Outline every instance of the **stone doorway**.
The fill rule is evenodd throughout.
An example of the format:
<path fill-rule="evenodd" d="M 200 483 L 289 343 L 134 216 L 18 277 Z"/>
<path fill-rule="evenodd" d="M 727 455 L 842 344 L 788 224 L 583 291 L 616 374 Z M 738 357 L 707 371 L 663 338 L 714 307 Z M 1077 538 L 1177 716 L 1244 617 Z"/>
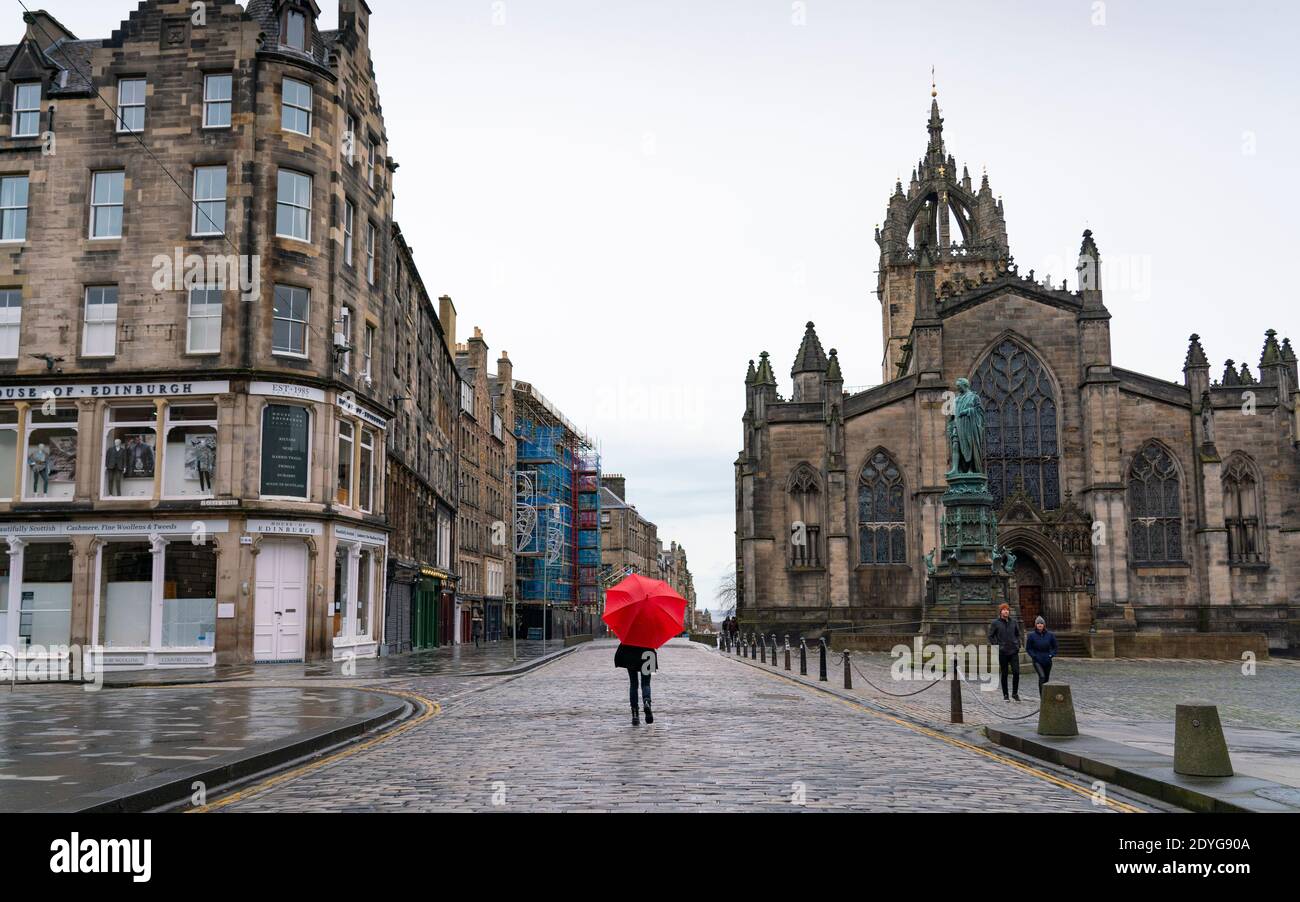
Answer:
<path fill-rule="evenodd" d="M 1025 632 L 1032 628 L 1035 618 L 1042 613 L 1044 585 L 1044 573 L 1027 549 L 1013 548 L 1013 552 L 1017 555 L 1014 576 L 1019 607 L 1018 616 Z"/>

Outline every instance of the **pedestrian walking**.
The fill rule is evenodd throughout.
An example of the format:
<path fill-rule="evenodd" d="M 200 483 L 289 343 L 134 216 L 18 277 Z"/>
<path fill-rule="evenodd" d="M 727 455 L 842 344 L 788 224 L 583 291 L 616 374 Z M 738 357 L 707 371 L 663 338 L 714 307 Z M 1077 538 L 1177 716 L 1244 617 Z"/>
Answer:
<path fill-rule="evenodd" d="M 651 704 L 651 676 L 658 670 L 657 649 L 682 630 L 687 602 L 665 582 L 633 574 L 606 591 L 606 607 L 602 619 L 620 639 L 614 662 L 616 668 L 627 669 L 629 677 L 629 695 L 632 712 L 632 726 L 639 726 L 638 684 L 647 724 L 654 721 Z"/>
<path fill-rule="evenodd" d="M 1003 603 L 999 609 L 999 615 L 991 623 L 988 630 L 988 639 L 990 644 L 998 646 L 999 658 L 1000 683 L 1004 700 L 1013 700 L 1019 701 L 1018 690 L 1020 674 L 1019 658 L 1022 635 L 1019 623 L 1011 619 L 1009 606 Z M 1008 668 L 1012 675 L 1011 693 L 1008 697 Z"/>
<path fill-rule="evenodd" d="M 1041 699 L 1043 685 L 1049 680 L 1053 660 L 1058 650 L 1057 638 L 1053 632 L 1047 629 L 1044 617 L 1038 616 L 1035 620 L 1035 629 L 1026 637 L 1025 649 L 1033 662 L 1038 678 L 1038 686 Z"/>
<path fill-rule="evenodd" d="M 640 687 L 640 695 L 644 705 L 645 720 L 648 725 L 653 723 L 651 688 L 651 677 L 657 669 L 657 650 L 650 648 L 620 643 L 615 654 L 615 668 L 627 669 L 629 678 L 629 696 L 633 726 L 640 725 L 639 717 L 638 682 Z"/>

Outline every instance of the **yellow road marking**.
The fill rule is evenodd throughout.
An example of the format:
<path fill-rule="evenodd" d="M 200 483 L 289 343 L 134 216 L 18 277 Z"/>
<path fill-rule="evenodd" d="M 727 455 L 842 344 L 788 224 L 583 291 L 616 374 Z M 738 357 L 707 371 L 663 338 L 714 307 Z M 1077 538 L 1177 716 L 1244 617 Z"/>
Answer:
<path fill-rule="evenodd" d="M 349 746 L 333 754 L 271 777 L 257 784 L 232 793 L 212 803 L 187 809 L 185 813 L 208 813 L 245 800 L 279 785 L 374 747 L 411 729 L 440 714 L 442 709 L 439 703 L 413 692 L 389 689 L 374 689 L 363 687 L 352 687 L 374 692 L 399 696 L 420 703 L 424 708 L 419 714 L 395 728 L 364 742 Z"/>
<path fill-rule="evenodd" d="M 1092 800 L 1096 798 L 1094 792 L 1061 779 L 1049 773 L 989 750 L 984 749 L 943 733 L 873 709 L 831 693 L 826 693 L 797 679 L 749 665 L 761 673 L 787 681 L 820 695 L 828 695 L 837 701 L 878 718 L 890 721 L 906 728 L 957 747 L 982 755 Z M 1124 813 L 1143 813 L 1142 809 L 1106 797 L 1102 798 L 1106 805 Z"/>

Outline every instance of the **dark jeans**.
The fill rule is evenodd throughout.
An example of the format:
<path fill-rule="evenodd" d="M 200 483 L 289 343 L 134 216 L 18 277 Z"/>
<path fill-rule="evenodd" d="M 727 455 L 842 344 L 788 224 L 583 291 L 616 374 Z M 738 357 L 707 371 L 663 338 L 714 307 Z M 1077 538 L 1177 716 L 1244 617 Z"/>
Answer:
<path fill-rule="evenodd" d="M 1038 678 L 1038 686 L 1041 697 L 1042 691 L 1042 686 L 1049 681 L 1053 660 L 1049 659 L 1045 662 L 1035 661 L 1034 665 Z"/>
<path fill-rule="evenodd" d="M 1008 697 L 1007 684 L 1007 676 L 1009 667 L 1013 677 L 1011 694 L 1018 695 L 1018 689 L 1020 676 L 1019 657 L 1019 650 L 1012 652 L 999 651 L 1000 684 L 1004 698 Z"/>
<path fill-rule="evenodd" d="M 640 678 L 641 693 L 647 706 L 651 704 L 651 674 L 629 669 L 629 691 L 630 703 L 633 708 L 638 707 L 638 674 Z"/>

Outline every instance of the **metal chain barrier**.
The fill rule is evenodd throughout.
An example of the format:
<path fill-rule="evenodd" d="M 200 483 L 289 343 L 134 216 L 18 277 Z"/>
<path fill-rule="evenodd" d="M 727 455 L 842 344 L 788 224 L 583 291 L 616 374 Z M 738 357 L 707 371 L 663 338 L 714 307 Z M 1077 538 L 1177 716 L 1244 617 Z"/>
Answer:
<path fill-rule="evenodd" d="M 1001 719 L 1015 721 L 1029 718 L 1038 715 L 1041 707 L 1041 704 L 1032 711 L 1024 715 L 1012 716 L 1002 714 L 995 708 L 986 704 L 980 697 L 983 690 L 974 689 L 974 699 L 991 714 Z M 959 681 L 962 683 L 963 688 L 971 682 L 963 678 Z"/>

